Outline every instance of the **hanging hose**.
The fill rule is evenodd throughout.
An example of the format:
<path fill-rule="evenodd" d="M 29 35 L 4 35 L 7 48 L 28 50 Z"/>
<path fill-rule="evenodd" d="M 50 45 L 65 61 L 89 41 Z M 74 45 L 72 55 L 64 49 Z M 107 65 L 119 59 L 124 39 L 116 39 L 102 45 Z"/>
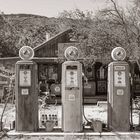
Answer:
<path fill-rule="evenodd" d="M 130 128 L 132 131 L 133 127 L 133 97 L 134 93 L 133 84 L 133 78 L 131 76 L 130 84 L 131 82 L 130 87 L 130 113 L 131 111 L 130 116 L 130 121 L 131 127 Z"/>
<path fill-rule="evenodd" d="M 83 103 L 83 115 L 85 119 L 87 122 L 87 123 L 91 123 L 87 118 L 85 115 L 84 108 L 84 79 L 82 79 L 82 91 Z"/>
<path fill-rule="evenodd" d="M 130 129 L 133 130 L 133 106 L 134 92 L 134 81 L 133 83 L 134 75 L 134 69 L 131 69 L 131 67 L 134 67 L 134 65 L 132 65 L 131 61 L 128 61 L 128 63 L 130 67 L 130 124 L 130 126 L 131 124 Z"/>

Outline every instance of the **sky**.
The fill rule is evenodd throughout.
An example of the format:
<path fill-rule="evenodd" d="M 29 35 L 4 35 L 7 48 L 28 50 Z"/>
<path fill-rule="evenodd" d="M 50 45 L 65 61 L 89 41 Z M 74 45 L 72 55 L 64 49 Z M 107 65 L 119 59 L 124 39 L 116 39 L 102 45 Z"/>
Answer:
<path fill-rule="evenodd" d="M 108 0 L 0 0 L 0 11 L 3 12 L 5 13 L 3 14 L 21 14 L 21 13 L 39 15 L 49 17 L 57 17 L 59 14 L 60 13 L 65 10 L 73 10 L 77 8 L 83 11 L 90 10 L 88 11 L 93 11 L 93 12 L 106 7 L 108 4 L 105 2 Z M 119 5 L 123 7 L 127 7 L 128 5 L 128 1 L 130 0 L 116 0 L 118 4 Z"/>

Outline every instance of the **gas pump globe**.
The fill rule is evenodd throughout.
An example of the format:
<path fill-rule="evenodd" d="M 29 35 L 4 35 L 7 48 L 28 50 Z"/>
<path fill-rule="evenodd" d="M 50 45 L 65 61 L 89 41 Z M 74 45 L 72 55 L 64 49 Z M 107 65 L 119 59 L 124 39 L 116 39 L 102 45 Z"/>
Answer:
<path fill-rule="evenodd" d="M 114 61 L 118 60 L 119 61 L 123 61 L 126 57 L 126 50 L 125 52 L 124 48 L 120 47 L 117 47 L 113 49 L 111 53 L 111 56 Z"/>
<path fill-rule="evenodd" d="M 65 54 L 66 59 L 70 61 L 70 60 L 73 61 L 77 60 L 79 54 L 78 53 L 78 49 L 76 48 L 77 47 L 72 46 L 68 47 L 65 51 L 64 56 Z"/>
<path fill-rule="evenodd" d="M 23 60 L 31 60 L 34 56 L 34 51 L 31 47 L 27 46 L 23 46 L 19 51 L 19 57 Z"/>

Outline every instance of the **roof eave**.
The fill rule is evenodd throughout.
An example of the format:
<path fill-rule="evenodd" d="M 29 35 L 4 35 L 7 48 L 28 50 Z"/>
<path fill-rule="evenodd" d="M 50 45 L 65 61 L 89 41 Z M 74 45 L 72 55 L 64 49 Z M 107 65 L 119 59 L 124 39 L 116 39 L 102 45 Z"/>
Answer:
<path fill-rule="evenodd" d="M 40 48 L 44 46 L 44 44 L 50 43 L 51 41 L 56 39 L 56 38 L 61 36 L 65 34 L 66 33 L 68 33 L 72 31 L 72 29 L 68 29 L 66 30 L 61 32 L 52 37 L 48 40 L 37 46 L 33 48 L 35 52 L 36 51 L 40 49 Z"/>

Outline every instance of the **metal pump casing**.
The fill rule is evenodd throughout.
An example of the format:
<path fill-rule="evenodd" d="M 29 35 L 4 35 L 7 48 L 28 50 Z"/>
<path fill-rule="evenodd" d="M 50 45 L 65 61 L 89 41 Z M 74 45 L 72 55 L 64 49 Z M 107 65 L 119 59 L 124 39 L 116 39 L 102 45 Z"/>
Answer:
<path fill-rule="evenodd" d="M 62 65 L 62 79 L 61 83 L 62 95 L 62 130 L 65 132 L 79 132 L 83 130 L 83 111 L 82 106 L 83 102 L 82 93 L 82 64 L 78 61 L 74 61 L 75 59 L 75 54 L 77 58 L 77 52 L 75 52 L 76 47 L 74 47 L 66 49 L 65 54 L 68 59 L 68 61 L 65 61 Z M 69 56 L 70 55 L 72 56 Z"/>
<path fill-rule="evenodd" d="M 123 55 L 125 55 L 124 49 L 120 47 L 120 48 L 115 49 L 112 54 L 114 55 L 113 58 L 115 58 L 113 62 L 111 62 L 108 66 L 108 117 L 107 121 L 108 125 L 108 128 L 113 131 L 129 131 L 130 129 L 130 90 L 129 71 L 129 67 L 128 63 L 124 61 L 125 57 L 126 56 L 119 56 L 118 58 L 116 54 Z M 120 53 L 121 52 L 123 53 Z"/>

